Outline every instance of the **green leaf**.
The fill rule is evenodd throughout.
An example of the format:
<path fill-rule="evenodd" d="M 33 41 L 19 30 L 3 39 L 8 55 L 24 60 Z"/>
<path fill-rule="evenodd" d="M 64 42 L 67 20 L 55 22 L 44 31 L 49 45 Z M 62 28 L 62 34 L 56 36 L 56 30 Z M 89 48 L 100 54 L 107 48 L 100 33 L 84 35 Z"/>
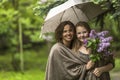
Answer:
<path fill-rule="evenodd" d="M 91 40 L 90 42 L 89 40 L 87 45 L 88 49 L 92 44 Z"/>
<path fill-rule="evenodd" d="M 90 54 L 90 59 L 95 62 L 100 60 L 100 55 L 96 53 L 97 54 Z"/>

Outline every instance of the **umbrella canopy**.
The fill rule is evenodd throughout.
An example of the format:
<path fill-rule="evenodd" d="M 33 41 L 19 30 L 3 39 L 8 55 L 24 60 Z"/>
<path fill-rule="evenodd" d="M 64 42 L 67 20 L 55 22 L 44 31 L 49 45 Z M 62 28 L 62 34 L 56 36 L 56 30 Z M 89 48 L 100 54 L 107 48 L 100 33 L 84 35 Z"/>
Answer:
<path fill-rule="evenodd" d="M 63 21 L 68 21 L 68 20 L 74 23 L 75 24 L 80 21 L 85 21 L 87 22 L 97 16 L 103 13 L 104 12 L 106 11 L 102 9 L 100 5 L 96 4 L 95 4 L 92 2 L 81 2 L 81 0 L 70 0 L 66 2 L 56 7 L 55 7 L 49 11 L 46 18 L 43 26 L 41 30 L 41 33 L 45 33 L 54 32 L 57 26 Z"/>

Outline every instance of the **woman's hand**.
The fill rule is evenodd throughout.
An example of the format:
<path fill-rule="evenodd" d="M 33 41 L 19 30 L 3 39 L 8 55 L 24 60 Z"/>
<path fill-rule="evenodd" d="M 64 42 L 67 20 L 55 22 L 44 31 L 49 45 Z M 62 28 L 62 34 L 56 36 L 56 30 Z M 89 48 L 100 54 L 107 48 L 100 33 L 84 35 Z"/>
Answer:
<path fill-rule="evenodd" d="M 86 69 L 88 70 L 92 68 L 93 68 L 95 63 L 94 62 L 90 60 L 86 65 Z"/>

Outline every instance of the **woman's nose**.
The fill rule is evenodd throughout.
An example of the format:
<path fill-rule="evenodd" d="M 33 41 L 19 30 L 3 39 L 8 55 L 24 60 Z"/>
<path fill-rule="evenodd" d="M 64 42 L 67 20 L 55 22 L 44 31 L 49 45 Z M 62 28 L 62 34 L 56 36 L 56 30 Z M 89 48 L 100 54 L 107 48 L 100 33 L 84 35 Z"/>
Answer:
<path fill-rule="evenodd" d="M 84 33 L 81 33 L 81 36 L 84 36 Z"/>
<path fill-rule="evenodd" d="M 70 31 L 68 31 L 67 34 L 70 34 Z"/>

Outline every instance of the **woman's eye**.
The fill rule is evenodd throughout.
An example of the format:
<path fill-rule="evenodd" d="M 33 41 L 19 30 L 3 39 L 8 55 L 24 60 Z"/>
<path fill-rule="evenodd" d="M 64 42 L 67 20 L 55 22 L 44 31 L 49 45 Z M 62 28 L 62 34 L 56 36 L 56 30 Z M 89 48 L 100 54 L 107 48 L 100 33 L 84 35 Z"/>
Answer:
<path fill-rule="evenodd" d="M 63 33 L 66 33 L 68 31 L 63 31 Z"/>
<path fill-rule="evenodd" d="M 71 29 L 68 31 L 72 32 L 74 30 Z"/>

